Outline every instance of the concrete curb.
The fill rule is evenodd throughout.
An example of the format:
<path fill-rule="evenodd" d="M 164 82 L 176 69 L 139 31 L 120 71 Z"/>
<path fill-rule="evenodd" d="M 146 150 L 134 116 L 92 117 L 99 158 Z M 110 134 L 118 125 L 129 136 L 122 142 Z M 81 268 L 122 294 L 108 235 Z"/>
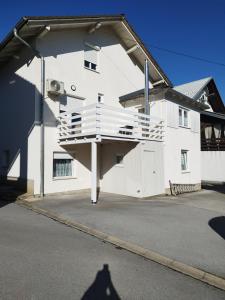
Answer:
<path fill-rule="evenodd" d="M 193 267 L 172 259 L 166 257 L 156 252 L 149 250 L 137 245 L 120 239 L 116 237 L 91 228 L 87 226 L 80 223 L 74 222 L 67 220 L 56 214 L 50 212 L 46 210 L 36 207 L 30 202 L 25 201 L 24 199 L 18 198 L 16 203 L 21 206 L 29 209 L 37 213 L 45 216 L 58 222 L 80 231 L 88 234 L 104 241 L 138 255 L 155 262 L 159 264 L 186 275 L 220 289 L 225 291 L 225 279 L 204 271 L 200 269 Z"/>

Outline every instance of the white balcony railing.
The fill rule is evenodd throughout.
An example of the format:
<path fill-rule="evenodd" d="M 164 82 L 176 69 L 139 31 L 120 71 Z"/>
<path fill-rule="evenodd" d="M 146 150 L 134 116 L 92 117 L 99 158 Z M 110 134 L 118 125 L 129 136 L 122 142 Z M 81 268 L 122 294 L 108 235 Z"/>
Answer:
<path fill-rule="evenodd" d="M 83 108 L 76 109 L 76 112 L 71 111 L 62 113 L 59 116 L 58 135 L 59 143 L 63 144 L 81 142 L 83 138 L 86 140 L 93 137 L 98 137 L 114 139 L 131 140 L 146 140 L 163 141 L 163 128 L 164 130 L 163 120 L 143 114 L 137 113 L 133 111 L 109 106 L 102 104 L 92 104 L 92 105 L 81 107 Z"/>

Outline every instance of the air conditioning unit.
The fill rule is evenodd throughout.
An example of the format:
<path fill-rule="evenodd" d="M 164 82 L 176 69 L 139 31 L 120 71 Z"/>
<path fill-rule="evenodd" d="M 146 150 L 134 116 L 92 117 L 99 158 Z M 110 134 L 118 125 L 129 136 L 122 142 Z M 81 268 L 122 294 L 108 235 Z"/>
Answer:
<path fill-rule="evenodd" d="M 52 79 L 47 79 L 47 91 L 48 93 L 56 95 L 60 95 L 64 94 L 64 83 L 60 81 Z"/>

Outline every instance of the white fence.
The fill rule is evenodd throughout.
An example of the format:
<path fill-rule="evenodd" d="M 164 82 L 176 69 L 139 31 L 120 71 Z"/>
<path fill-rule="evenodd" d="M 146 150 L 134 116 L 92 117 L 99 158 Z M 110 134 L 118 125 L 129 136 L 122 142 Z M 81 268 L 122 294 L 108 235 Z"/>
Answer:
<path fill-rule="evenodd" d="M 139 140 L 148 140 L 163 141 L 163 132 L 164 127 L 163 120 L 143 114 L 137 113 L 129 110 L 117 108 L 100 104 L 94 104 L 77 109 L 75 113 L 72 111 L 61 113 L 59 117 L 59 123 L 58 127 L 59 131 L 59 141 L 61 144 L 74 141 L 76 143 L 78 140 L 90 138 L 94 136 L 109 137 L 112 139 Z"/>
<path fill-rule="evenodd" d="M 201 151 L 201 158 L 202 176 L 202 180 L 205 181 L 225 182 L 225 151 Z"/>

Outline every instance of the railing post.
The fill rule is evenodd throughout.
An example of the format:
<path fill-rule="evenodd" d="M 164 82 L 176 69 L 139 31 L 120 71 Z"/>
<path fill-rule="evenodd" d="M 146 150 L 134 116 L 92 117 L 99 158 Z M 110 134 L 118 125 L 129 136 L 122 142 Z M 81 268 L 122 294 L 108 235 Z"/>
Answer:
<path fill-rule="evenodd" d="M 101 133 L 101 104 L 98 103 L 96 106 L 96 135 L 100 135 Z"/>
<path fill-rule="evenodd" d="M 97 142 L 91 142 L 91 200 L 92 204 L 96 204 L 97 202 Z"/>

